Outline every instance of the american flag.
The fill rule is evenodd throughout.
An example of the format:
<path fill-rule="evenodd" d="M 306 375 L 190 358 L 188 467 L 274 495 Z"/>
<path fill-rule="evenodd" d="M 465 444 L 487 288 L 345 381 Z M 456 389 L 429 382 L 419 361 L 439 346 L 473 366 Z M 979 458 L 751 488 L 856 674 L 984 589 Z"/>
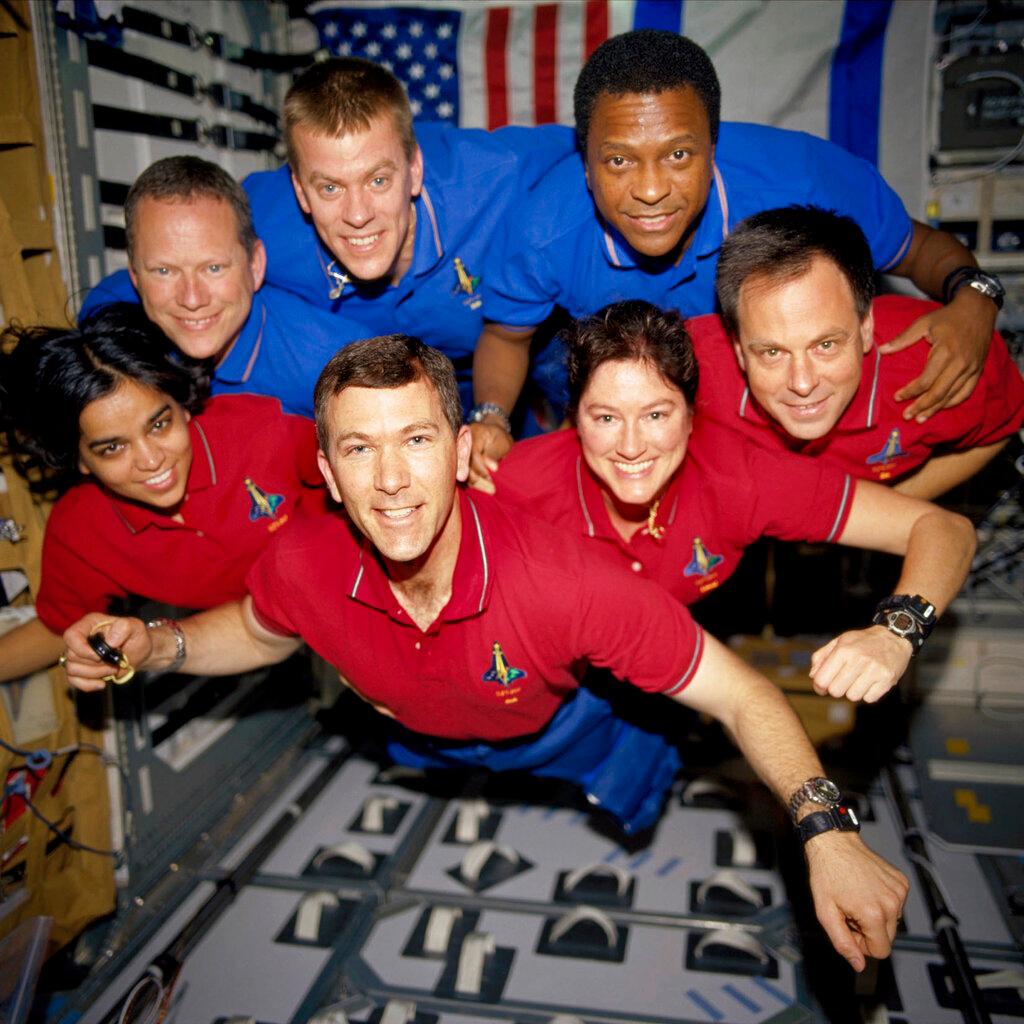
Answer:
<path fill-rule="evenodd" d="M 441 120 L 469 127 L 497 128 L 507 124 L 572 123 L 572 93 L 581 65 L 607 36 L 643 26 L 681 30 L 682 0 L 564 0 L 547 3 L 486 3 L 481 0 L 401 6 L 384 5 L 367 0 L 321 0 L 306 8 L 319 33 L 321 45 L 336 55 L 364 57 L 386 66 L 406 85 L 415 118 L 422 120 Z"/>
<path fill-rule="evenodd" d="M 924 213 L 921 161 L 926 150 L 926 106 L 933 5 L 889 0 L 835 0 L 826 4 L 797 0 L 432 0 L 312 0 L 305 9 L 319 32 L 320 44 L 331 51 L 365 57 L 386 64 L 407 87 L 417 119 L 445 121 L 467 127 L 497 128 L 507 124 L 573 123 L 572 93 L 582 63 L 605 38 L 636 28 L 658 28 L 686 34 L 709 52 L 721 80 L 723 120 L 750 121 L 805 131 L 833 141 L 876 164 L 915 214 Z"/>

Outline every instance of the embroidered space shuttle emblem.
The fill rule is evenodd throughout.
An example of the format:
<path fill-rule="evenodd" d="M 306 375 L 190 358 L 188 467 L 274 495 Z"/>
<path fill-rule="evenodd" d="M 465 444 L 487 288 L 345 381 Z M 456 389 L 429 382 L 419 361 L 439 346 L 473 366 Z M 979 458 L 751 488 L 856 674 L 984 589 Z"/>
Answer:
<path fill-rule="evenodd" d="M 896 459 L 907 456 L 909 453 L 902 449 L 899 429 L 892 429 L 889 434 L 881 450 L 874 454 L 867 457 L 865 461 L 867 465 L 871 466 L 875 479 L 880 482 L 890 479 L 894 473 L 893 464 Z"/>
<path fill-rule="evenodd" d="M 497 682 L 503 687 L 507 687 L 517 680 L 525 678 L 527 674 L 525 670 L 513 667 L 509 664 L 500 644 L 496 641 L 492 647 L 492 658 L 490 667 L 482 676 L 483 681 L 490 682 Z"/>
<path fill-rule="evenodd" d="M 866 458 L 866 464 L 873 465 L 889 462 L 900 457 L 906 456 L 908 453 L 902 449 L 899 429 L 893 429 L 889 434 L 883 448 L 878 452 Z"/>
<path fill-rule="evenodd" d="M 462 303 L 472 309 L 478 309 L 482 304 L 482 299 L 479 293 L 478 288 L 482 278 L 477 275 L 473 275 L 468 271 L 460 257 L 455 257 L 453 262 L 457 277 L 457 281 L 452 290 L 453 296 L 462 293 L 467 296 Z"/>
<path fill-rule="evenodd" d="M 693 554 L 690 562 L 683 571 L 684 576 L 688 577 L 695 576 L 708 576 L 723 560 L 723 556 L 710 553 L 699 536 L 693 538 Z"/>
<path fill-rule="evenodd" d="M 254 522 L 262 518 L 277 519 L 277 510 L 284 502 L 284 496 L 279 494 L 268 494 L 256 485 L 251 478 L 246 477 L 244 481 L 245 489 L 250 499 L 249 520 Z"/>

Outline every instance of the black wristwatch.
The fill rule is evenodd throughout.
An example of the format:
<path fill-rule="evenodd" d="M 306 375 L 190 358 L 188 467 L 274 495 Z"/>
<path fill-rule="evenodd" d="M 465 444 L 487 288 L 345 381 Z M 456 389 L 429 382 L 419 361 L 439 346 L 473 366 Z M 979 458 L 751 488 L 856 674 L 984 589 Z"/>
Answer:
<path fill-rule="evenodd" d="M 815 777 L 804 782 L 790 797 L 787 804 L 790 815 L 795 821 L 797 813 L 804 804 L 810 802 L 830 807 L 838 805 L 841 801 L 841 794 L 837 785 L 829 779 L 822 777 Z"/>
<path fill-rule="evenodd" d="M 948 304 L 962 287 L 969 286 L 993 301 L 998 311 L 1002 309 L 1005 296 L 1005 288 L 998 277 L 976 267 L 964 266 L 951 271 L 945 278 L 942 288 L 942 295 L 944 303 Z"/>
<path fill-rule="evenodd" d="M 880 602 L 872 619 L 873 624 L 881 625 L 896 635 L 905 639 L 911 644 L 912 654 L 916 654 L 921 648 L 933 629 L 937 618 L 935 606 L 919 595 L 893 595 Z"/>
<path fill-rule="evenodd" d="M 795 826 L 797 834 L 803 845 L 816 836 L 829 831 L 853 832 L 860 833 L 860 822 L 852 808 L 845 805 L 840 804 L 823 811 L 815 812 L 807 815 Z"/>

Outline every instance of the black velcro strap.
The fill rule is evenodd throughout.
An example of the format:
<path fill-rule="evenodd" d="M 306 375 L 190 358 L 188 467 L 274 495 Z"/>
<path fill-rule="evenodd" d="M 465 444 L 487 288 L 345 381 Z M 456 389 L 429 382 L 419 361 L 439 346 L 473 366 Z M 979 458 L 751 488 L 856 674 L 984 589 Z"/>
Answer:
<path fill-rule="evenodd" d="M 122 227 L 103 225 L 104 248 L 123 251 L 126 250 L 126 229 Z"/>
<path fill-rule="evenodd" d="M 279 136 L 264 133 L 243 131 L 226 125 L 208 125 L 199 120 L 179 118 L 163 115 L 156 115 L 102 105 L 93 104 L 94 128 L 152 136 L 204 144 L 208 143 L 224 149 L 264 152 L 274 151 L 279 143 Z"/>
<path fill-rule="evenodd" d="M 200 91 L 199 83 L 195 76 L 169 67 L 160 63 L 90 39 L 87 43 L 88 63 L 92 66 L 144 81 L 157 86 L 194 99 Z"/>
<path fill-rule="evenodd" d="M 225 59 L 252 69 L 282 74 L 303 70 L 318 60 L 331 56 L 327 50 L 318 50 L 300 54 L 268 52 L 240 46 L 220 37 L 220 53 Z"/>
<path fill-rule="evenodd" d="M 305 68 L 315 61 L 329 55 L 325 49 L 302 54 L 266 52 L 243 46 L 228 39 L 222 34 L 214 31 L 204 32 L 187 23 L 178 22 L 129 6 L 123 6 L 122 11 L 122 23 L 124 28 L 171 41 L 195 50 L 202 46 L 215 56 L 252 69 L 281 73 L 288 73 Z"/>
<path fill-rule="evenodd" d="M 262 152 L 271 152 L 278 146 L 279 136 L 262 133 L 245 131 L 224 125 L 213 125 L 206 133 L 206 138 L 215 146 L 226 149 Z"/>
<path fill-rule="evenodd" d="M 256 102 L 248 95 L 233 89 L 224 83 L 212 83 L 205 87 L 205 93 L 213 104 L 222 109 L 243 113 L 276 129 L 280 126 L 278 116 L 273 110 Z"/>
<path fill-rule="evenodd" d="M 100 200 L 102 204 L 114 206 L 123 206 L 126 201 L 129 192 L 130 186 L 126 184 L 118 182 L 114 182 L 100 179 L 99 184 Z"/>
<path fill-rule="evenodd" d="M 152 13 L 128 6 L 123 6 L 121 13 L 121 19 L 124 28 L 167 40 L 196 50 L 201 44 L 201 40 L 190 24 L 177 22 Z"/>
<path fill-rule="evenodd" d="M 100 129 L 161 137 L 183 141 L 200 142 L 203 138 L 200 124 L 197 120 L 150 114 L 98 104 L 93 104 L 94 127 Z"/>

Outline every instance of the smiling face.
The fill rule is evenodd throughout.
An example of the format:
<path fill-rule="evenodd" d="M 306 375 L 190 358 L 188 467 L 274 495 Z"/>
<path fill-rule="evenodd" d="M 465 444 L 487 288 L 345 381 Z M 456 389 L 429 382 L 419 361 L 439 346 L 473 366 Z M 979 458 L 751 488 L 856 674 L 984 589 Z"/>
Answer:
<path fill-rule="evenodd" d="M 166 394 L 125 378 L 112 392 L 88 404 L 80 415 L 79 469 L 119 497 L 163 510 L 174 510 L 184 498 L 192 459 L 188 412 Z"/>
<path fill-rule="evenodd" d="M 363 281 L 387 279 L 396 284 L 411 264 L 415 235 L 413 199 L 420 194 L 423 176 L 422 158 L 418 146 L 410 161 L 391 116 L 387 114 L 375 118 L 367 130 L 335 136 L 316 134 L 300 124 L 291 131 L 291 146 L 296 158 L 291 180 L 301 209 L 311 217 L 321 241 L 352 276 Z"/>
<path fill-rule="evenodd" d="M 762 408 L 796 439 L 813 440 L 829 434 L 855 395 L 860 384 L 863 358 L 873 345 L 873 320 L 870 312 L 863 321 L 859 320 L 850 284 L 832 260 L 816 256 L 805 274 L 779 283 L 763 276 L 746 279 L 740 290 L 737 306 L 739 338 L 734 347 L 752 394 Z"/>
<path fill-rule="evenodd" d="M 333 497 L 344 505 L 351 522 L 368 538 L 385 560 L 396 563 L 426 561 L 432 554 L 458 549 L 459 521 L 455 511 L 456 481 L 467 479 L 472 435 L 465 426 L 454 436 L 436 388 L 423 376 L 408 384 L 397 388 L 347 387 L 328 401 L 328 451 L 318 453 L 318 463 Z"/>
<path fill-rule="evenodd" d="M 601 216 L 616 229 L 636 252 L 647 257 L 664 257 L 689 244 L 689 230 L 704 209 L 710 189 L 714 152 L 706 109 L 697 93 L 690 86 L 654 94 L 600 95 L 594 107 L 587 139 L 586 168 L 588 183 Z"/>
<path fill-rule="evenodd" d="M 683 461 L 692 427 L 692 414 L 681 392 L 667 381 L 650 362 L 636 360 L 611 360 L 603 363 L 593 372 L 581 397 L 577 413 L 577 428 L 585 461 L 600 482 L 607 497 L 622 514 L 629 516 L 631 508 L 637 517 L 646 517 L 649 506 L 660 496 Z"/>
<path fill-rule="evenodd" d="M 134 244 L 129 273 L 148 317 L 186 354 L 195 358 L 222 360 L 237 339 L 249 315 L 254 292 L 262 285 L 266 259 L 262 243 L 257 241 L 250 256 L 239 239 L 237 219 L 228 201 L 201 195 L 187 200 L 161 200 L 147 196 L 139 202 L 135 215 Z"/>

